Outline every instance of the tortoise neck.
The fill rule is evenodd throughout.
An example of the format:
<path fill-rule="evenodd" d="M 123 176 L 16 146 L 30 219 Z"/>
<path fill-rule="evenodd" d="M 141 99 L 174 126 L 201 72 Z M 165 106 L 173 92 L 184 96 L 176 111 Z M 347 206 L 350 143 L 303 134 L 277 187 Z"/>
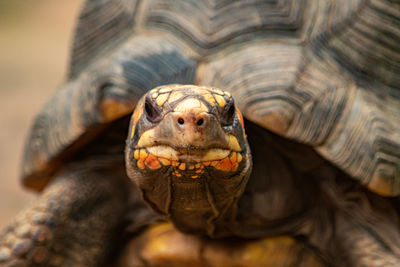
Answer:
<path fill-rule="evenodd" d="M 177 228 L 184 232 L 199 234 L 215 237 L 219 237 L 231 235 L 231 233 L 225 225 L 226 225 L 235 218 L 237 203 L 239 198 L 238 194 L 216 193 L 211 182 L 203 180 L 196 183 L 188 184 L 180 182 L 172 182 L 172 195 L 169 207 L 168 214 L 169 219 L 174 223 Z"/>
<path fill-rule="evenodd" d="M 156 176 L 151 179 L 144 179 L 145 183 L 139 185 L 144 201 L 153 208 L 152 209 L 171 220 L 178 229 L 184 232 L 205 235 L 213 237 L 220 237 L 232 235 L 230 228 L 231 222 L 236 219 L 238 202 L 244 191 L 251 172 L 251 156 L 245 166 L 235 177 L 228 177 L 207 176 L 196 179 L 186 179 L 172 175 L 162 176 L 164 177 Z"/>

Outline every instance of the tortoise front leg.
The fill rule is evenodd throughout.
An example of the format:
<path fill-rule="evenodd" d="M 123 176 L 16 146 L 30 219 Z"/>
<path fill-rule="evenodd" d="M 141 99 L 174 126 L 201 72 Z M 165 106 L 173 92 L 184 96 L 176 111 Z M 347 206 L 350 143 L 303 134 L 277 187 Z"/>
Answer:
<path fill-rule="evenodd" d="M 122 221 L 122 217 L 126 209 L 129 189 L 129 185 L 121 163 L 117 164 L 101 164 L 97 162 L 85 162 L 69 166 L 49 185 L 38 199 L 29 207 L 18 215 L 15 219 L 0 235 L 0 266 L 93 266 L 103 262 L 111 251 L 111 245 L 118 234 L 118 229 Z"/>

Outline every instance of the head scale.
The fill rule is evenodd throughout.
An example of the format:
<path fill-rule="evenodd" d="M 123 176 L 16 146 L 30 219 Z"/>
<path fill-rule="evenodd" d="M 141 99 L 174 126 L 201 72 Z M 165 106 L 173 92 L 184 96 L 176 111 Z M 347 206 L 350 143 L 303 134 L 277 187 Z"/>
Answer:
<path fill-rule="evenodd" d="M 198 231 L 200 227 L 205 232 L 209 234 L 211 230 L 198 218 L 203 218 L 205 212 L 216 218 L 220 215 L 218 210 L 223 209 L 242 193 L 250 172 L 249 148 L 245 136 L 243 119 L 230 94 L 214 88 L 189 85 L 168 85 L 153 89 L 144 96 L 139 103 L 132 117 L 129 136 L 127 141 L 126 160 L 128 174 L 142 192 L 146 202 L 158 212 L 170 217 L 177 226 L 189 231 Z"/>

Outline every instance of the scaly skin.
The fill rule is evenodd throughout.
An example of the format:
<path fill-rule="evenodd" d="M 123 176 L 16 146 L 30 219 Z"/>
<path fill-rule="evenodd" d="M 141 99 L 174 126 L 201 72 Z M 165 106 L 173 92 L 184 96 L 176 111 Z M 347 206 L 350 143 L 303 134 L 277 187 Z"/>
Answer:
<path fill-rule="evenodd" d="M 126 209 L 128 190 L 127 181 L 122 169 L 115 166 L 122 166 L 105 161 L 100 160 L 81 162 L 68 167 L 50 184 L 39 198 L 16 217 L 14 221 L 0 234 L 0 266 L 94 266 L 105 261 L 111 252 L 113 241 L 119 237 L 118 229 L 122 221 L 122 217 Z"/>

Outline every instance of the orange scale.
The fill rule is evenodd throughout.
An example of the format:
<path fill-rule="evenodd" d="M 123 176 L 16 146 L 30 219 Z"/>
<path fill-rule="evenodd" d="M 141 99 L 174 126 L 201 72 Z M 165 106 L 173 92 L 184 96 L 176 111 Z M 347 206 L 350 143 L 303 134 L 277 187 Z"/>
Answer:
<path fill-rule="evenodd" d="M 232 169 L 230 170 L 235 171 L 238 169 L 238 163 L 233 163 L 232 165 Z"/>
<path fill-rule="evenodd" d="M 143 112 L 143 104 L 141 104 L 140 107 L 138 107 L 135 114 L 134 113 L 134 117 L 131 131 L 131 139 L 133 138 L 135 130 L 136 125 L 140 117 L 142 116 Z"/>
<path fill-rule="evenodd" d="M 168 166 L 171 165 L 171 161 L 167 159 L 161 158 L 159 158 L 159 160 L 164 166 Z"/>
<path fill-rule="evenodd" d="M 236 111 L 238 115 L 239 121 L 242 127 L 243 134 L 244 138 L 246 136 L 245 131 L 244 121 L 243 116 L 239 109 L 236 107 Z"/>
<path fill-rule="evenodd" d="M 234 164 L 237 162 L 237 153 L 233 152 L 230 158 L 231 163 Z"/>
<path fill-rule="evenodd" d="M 145 165 L 143 161 L 144 160 L 138 160 L 137 163 L 137 167 L 141 169 L 145 169 Z"/>
<path fill-rule="evenodd" d="M 144 162 L 147 167 L 151 169 L 157 169 L 161 168 L 161 166 L 160 162 L 159 162 L 157 157 L 151 154 L 149 155 L 145 158 Z"/>
<path fill-rule="evenodd" d="M 210 164 L 210 166 L 216 167 L 219 163 L 219 161 L 211 161 Z"/>
<path fill-rule="evenodd" d="M 171 164 L 173 167 L 177 167 L 180 163 L 177 161 L 172 161 Z"/>
<path fill-rule="evenodd" d="M 232 168 L 232 164 L 229 158 L 225 158 L 221 160 L 220 160 L 216 166 L 214 167 L 220 170 L 226 171 L 230 171 Z"/>

